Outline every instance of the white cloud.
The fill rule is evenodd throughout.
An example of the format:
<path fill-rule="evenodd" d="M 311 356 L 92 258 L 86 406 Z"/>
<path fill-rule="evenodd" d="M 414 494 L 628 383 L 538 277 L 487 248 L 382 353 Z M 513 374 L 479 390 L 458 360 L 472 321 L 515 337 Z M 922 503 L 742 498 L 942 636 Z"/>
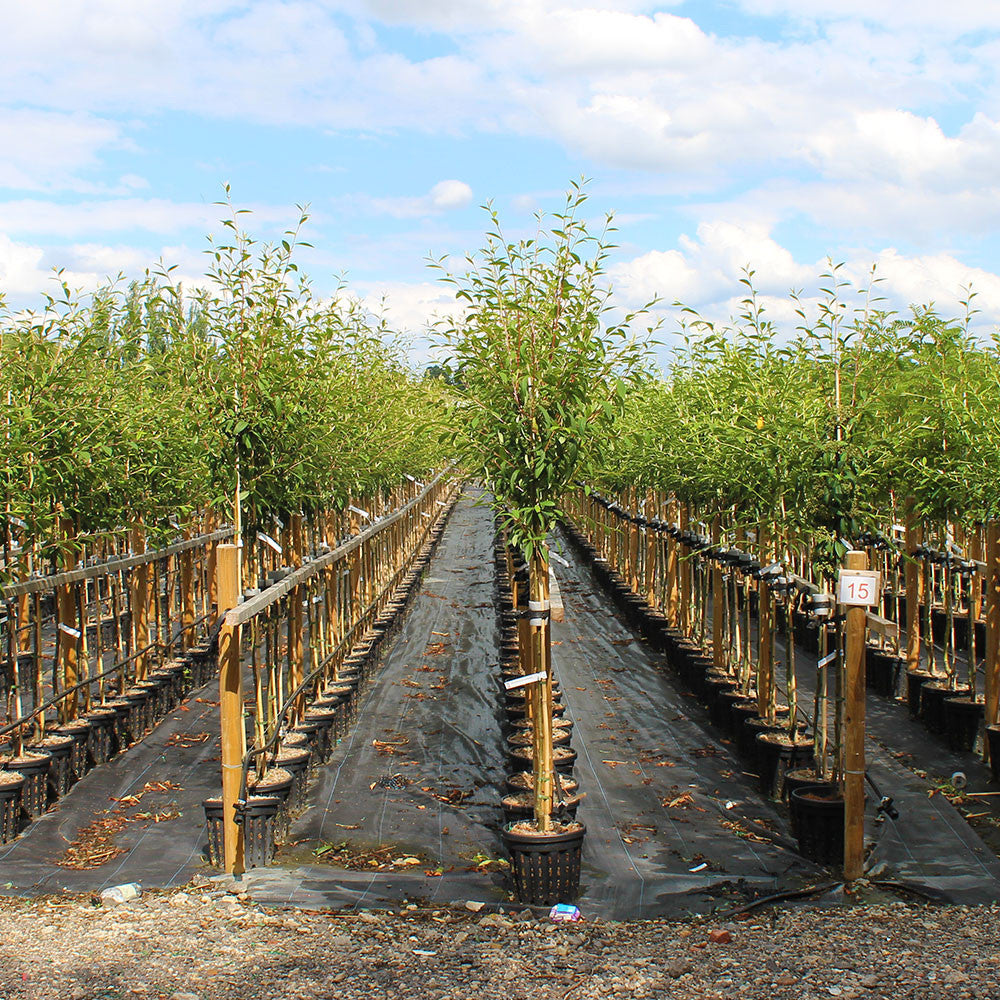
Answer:
<path fill-rule="evenodd" d="M 470 204 L 473 198 L 472 188 L 463 181 L 450 179 L 437 182 L 425 195 L 413 197 L 396 197 L 374 198 L 369 200 L 371 206 L 375 211 L 399 218 L 419 218 L 443 213 L 465 207 Z"/>

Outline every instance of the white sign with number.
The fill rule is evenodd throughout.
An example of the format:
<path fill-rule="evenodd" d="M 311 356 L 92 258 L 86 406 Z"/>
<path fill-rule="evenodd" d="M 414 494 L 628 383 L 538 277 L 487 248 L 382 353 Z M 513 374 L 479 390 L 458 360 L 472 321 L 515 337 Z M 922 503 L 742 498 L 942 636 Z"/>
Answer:
<path fill-rule="evenodd" d="M 845 570 L 840 571 L 838 578 L 838 585 L 837 598 L 839 604 L 851 606 L 875 606 L 879 603 L 881 591 L 880 580 L 880 575 L 877 571 L 855 570 Z"/>

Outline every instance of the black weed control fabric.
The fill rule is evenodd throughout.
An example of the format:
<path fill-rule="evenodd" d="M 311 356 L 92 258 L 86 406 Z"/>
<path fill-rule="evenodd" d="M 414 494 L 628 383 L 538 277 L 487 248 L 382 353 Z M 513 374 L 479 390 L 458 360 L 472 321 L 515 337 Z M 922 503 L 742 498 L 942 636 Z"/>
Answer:
<path fill-rule="evenodd" d="M 502 855 L 499 804 L 506 770 L 501 726 L 492 561 L 493 518 L 471 492 L 458 502 L 401 628 L 360 708 L 358 722 L 311 782 L 308 809 L 299 817 L 274 867 L 249 871 L 242 880 L 254 898 L 264 902 L 305 906 L 387 906 L 407 900 L 447 903 L 472 899 L 495 905 L 507 900 L 504 876 L 492 860 Z M 683 690 L 663 659 L 623 622 L 587 567 L 563 547 L 568 566 L 555 565 L 566 619 L 553 625 L 553 657 L 578 755 L 575 774 L 586 797 L 578 813 L 587 826 L 580 905 L 585 915 L 621 919 L 725 909 L 765 896 L 828 882 L 832 875 L 802 860 L 792 848 L 784 811 L 762 798 L 697 701 Z M 82 781 L 14 844 L 0 848 L 0 882 L 17 892 L 86 891 L 133 880 L 148 887 L 181 884 L 195 874 L 214 874 L 203 864 L 206 838 L 200 801 L 219 788 L 217 688 L 210 684 L 176 711 L 142 743 Z M 871 773 L 896 799 L 900 820 L 868 823 L 876 875 L 938 898 L 968 903 L 1000 899 L 1000 865 L 950 805 L 888 751 L 899 728 L 893 705 L 872 707 Z M 73 842 L 85 842 L 88 826 L 106 821 L 119 826 L 113 842 L 126 851 L 88 871 L 59 866 Z M 812 668 L 803 657 L 803 679 Z"/>
<path fill-rule="evenodd" d="M 254 898 L 299 905 L 378 905 L 407 898 L 441 903 L 472 899 L 496 903 L 505 899 L 502 875 L 480 870 L 478 862 L 501 854 L 499 801 L 505 770 L 500 718 L 491 554 L 492 515 L 467 497 L 456 507 L 405 625 L 362 709 L 357 729 L 342 744 L 313 787 L 310 808 L 292 828 L 293 845 L 279 860 L 285 867 L 249 873 Z M 575 721 L 576 776 L 587 795 L 578 815 L 587 825 L 581 907 L 585 914 L 619 918 L 705 910 L 820 881 L 824 874 L 794 854 L 780 815 L 752 791 L 730 751 L 707 730 L 699 707 L 674 687 L 661 661 L 617 617 L 587 570 L 575 563 L 558 571 L 566 621 L 554 625 L 554 662 L 570 717 Z M 367 855 L 389 846 L 391 860 L 415 863 L 381 871 L 364 870 Z M 353 871 L 317 863 L 317 853 L 332 860 L 351 857 Z"/>
<path fill-rule="evenodd" d="M 201 801 L 217 792 L 220 782 L 218 683 L 214 680 L 197 691 L 162 721 L 152 733 L 108 764 L 90 771 L 47 813 L 30 824 L 14 842 L 0 847 L 0 891 L 39 893 L 96 891 L 125 882 L 139 882 L 145 887 L 185 884 L 205 863 L 207 840 Z M 113 855 L 101 862 L 102 849 Z"/>

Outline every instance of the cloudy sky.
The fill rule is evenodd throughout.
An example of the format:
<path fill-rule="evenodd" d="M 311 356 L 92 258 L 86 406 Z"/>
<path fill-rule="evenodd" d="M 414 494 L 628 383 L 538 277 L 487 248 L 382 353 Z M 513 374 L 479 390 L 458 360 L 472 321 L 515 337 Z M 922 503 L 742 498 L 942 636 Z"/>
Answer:
<path fill-rule="evenodd" d="M 121 271 L 138 274 L 160 255 L 191 280 L 203 274 L 206 235 L 217 228 L 224 182 L 258 234 L 268 238 L 294 222 L 298 202 L 311 206 L 304 266 L 320 290 L 333 288 L 338 273 L 372 302 L 387 295 L 389 317 L 399 327 L 416 331 L 449 297 L 426 267 L 427 255 L 461 255 L 477 246 L 485 224 L 481 203 L 492 200 L 512 233 L 530 225 L 533 211 L 557 209 L 570 179 L 588 176 L 594 217 L 614 209 L 620 230 L 612 274 L 620 301 L 633 305 L 656 294 L 722 319 L 736 308 L 741 268 L 750 264 L 777 320 L 788 317 L 787 290 L 813 291 L 828 255 L 858 284 L 876 262 L 884 296 L 896 307 L 933 301 L 949 315 L 971 281 L 985 332 L 1000 321 L 1000 87 L 1000 4 L 993 0 L 822 0 L 556 0 L 178 0 L 154 4 L 139 0 L 0 0 L 5 39 L 0 71 L 0 288 L 14 307 L 35 304 L 57 266 L 83 287 Z"/>

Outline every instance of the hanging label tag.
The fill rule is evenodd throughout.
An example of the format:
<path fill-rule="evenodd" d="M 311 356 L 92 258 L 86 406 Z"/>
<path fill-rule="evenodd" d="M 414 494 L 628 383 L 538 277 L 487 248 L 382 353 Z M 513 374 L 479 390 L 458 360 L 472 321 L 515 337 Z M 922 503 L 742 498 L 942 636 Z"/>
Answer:
<path fill-rule="evenodd" d="M 833 662 L 837 656 L 837 652 L 835 651 L 829 653 L 818 661 L 817 666 L 818 668 L 822 668 Z"/>
<path fill-rule="evenodd" d="M 80 630 L 67 625 L 63 623 L 59 623 L 59 630 L 68 635 L 76 639 L 81 638 L 81 632 Z"/>
<path fill-rule="evenodd" d="M 423 512 L 422 511 L 421 516 L 425 518 L 430 518 L 430 514 L 427 512 Z"/>
<path fill-rule="evenodd" d="M 347 509 L 352 512 L 359 515 L 367 520 L 371 520 L 371 514 L 364 510 L 353 505 L 349 505 Z"/>
<path fill-rule="evenodd" d="M 447 507 L 447 503 L 443 501 L 439 500 L 436 500 L 435 503 L 440 506 L 443 507 Z"/>
<path fill-rule="evenodd" d="M 404 474 L 404 478 L 411 482 L 412 483 L 416 483 L 416 478 L 409 474 Z"/>
<path fill-rule="evenodd" d="M 546 679 L 546 673 L 543 671 L 527 675 L 510 679 L 504 682 L 506 690 L 512 690 L 536 682 Z"/>
<path fill-rule="evenodd" d="M 276 540 L 269 535 L 263 532 L 258 532 L 257 536 L 258 540 L 267 545 L 275 552 L 280 555 L 282 550 L 281 547 Z"/>
<path fill-rule="evenodd" d="M 549 555 L 551 560 L 555 561 L 560 565 L 567 568 L 570 566 L 570 563 L 555 552 L 550 552 Z"/>

